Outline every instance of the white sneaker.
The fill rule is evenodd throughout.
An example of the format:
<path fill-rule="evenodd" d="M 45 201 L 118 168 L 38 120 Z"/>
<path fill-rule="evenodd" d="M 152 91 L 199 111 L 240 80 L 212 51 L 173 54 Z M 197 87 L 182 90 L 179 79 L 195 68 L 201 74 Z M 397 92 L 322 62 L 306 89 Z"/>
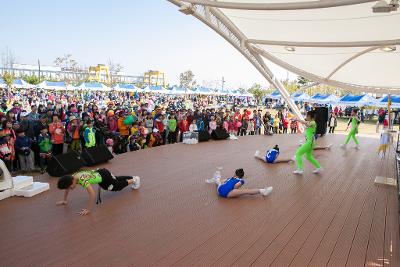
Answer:
<path fill-rule="evenodd" d="M 347 145 L 345 144 L 341 144 L 340 147 L 344 149 L 348 148 L 347 147 Z"/>
<path fill-rule="evenodd" d="M 263 189 L 260 189 L 260 193 L 264 196 L 268 196 L 273 190 L 273 187 L 271 186 L 269 187 L 267 187 Z"/>
<path fill-rule="evenodd" d="M 132 178 L 136 181 L 132 184 L 131 188 L 135 190 L 139 189 L 140 187 L 140 177 L 136 176 L 135 176 Z"/>
<path fill-rule="evenodd" d="M 258 150 L 256 151 L 254 156 L 257 157 L 260 155 L 260 151 Z"/>
<path fill-rule="evenodd" d="M 205 183 L 211 184 L 215 183 L 215 181 L 216 183 L 215 178 L 212 178 L 204 180 L 207 182 Z"/>
<path fill-rule="evenodd" d="M 313 173 L 316 174 L 320 173 L 322 170 L 322 168 L 318 168 L 314 170 Z"/>
<path fill-rule="evenodd" d="M 303 174 L 303 170 L 296 170 L 292 172 L 295 174 L 299 174 L 299 175 Z"/>
<path fill-rule="evenodd" d="M 327 147 L 327 149 L 329 149 L 330 150 L 333 144 L 329 144 Z"/>

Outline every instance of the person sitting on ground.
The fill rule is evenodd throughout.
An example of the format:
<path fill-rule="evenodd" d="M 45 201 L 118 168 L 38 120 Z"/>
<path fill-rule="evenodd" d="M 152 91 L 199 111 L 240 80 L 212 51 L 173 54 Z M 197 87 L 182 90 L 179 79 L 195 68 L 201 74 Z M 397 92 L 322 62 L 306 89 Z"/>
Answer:
<path fill-rule="evenodd" d="M 221 177 L 213 177 L 212 179 L 208 179 L 206 183 L 215 183 L 217 186 L 217 194 L 222 197 L 227 198 L 233 198 L 238 197 L 244 195 L 255 195 L 260 194 L 263 196 L 268 196 L 272 191 L 274 187 L 268 187 L 260 189 L 240 189 L 244 183 L 244 169 L 236 169 L 234 177 L 226 179 L 221 181 Z"/>
<path fill-rule="evenodd" d="M 279 155 L 279 149 L 278 145 L 275 145 L 274 148 L 267 151 L 265 157 L 260 156 L 260 152 L 258 149 L 255 153 L 255 158 L 256 158 L 266 163 L 274 164 L 275 163 L 289 163 L 295 160 L 291 159 L 277 159 Z"/>
<path fill-rule="evenodd" d="M 89 214 L 93 207 L 95 200 L 95 192 L 92 186 L 97 184 L 103 189 L 109 191 L 120 191 L 129 185 L 133 185 L 130 187 L 135 190 L 140 188 L 140 177 L 136 176 L 114 176 L 109 170 L 105 169 L 100 169 L 96 170 L 88 171 L 86 170 L 77 172 L 71 175 L 62 176 L 58 181 L 57 187 L 61 190 L 65 190 L 64 197 L 63 201 L 58 201 L 55 205 L 66 205 L 67 203 L 69 192 L 75 188 L 77 184 L 81 185 L 85 189 L 86 189 L 89 195 L 87 206 L 81 210 L 78 214 L 83 216 Z"/>

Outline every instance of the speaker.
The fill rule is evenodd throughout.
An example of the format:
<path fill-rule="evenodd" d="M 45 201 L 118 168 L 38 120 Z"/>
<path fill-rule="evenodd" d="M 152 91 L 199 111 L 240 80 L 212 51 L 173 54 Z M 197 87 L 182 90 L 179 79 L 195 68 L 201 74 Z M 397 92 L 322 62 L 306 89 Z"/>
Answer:
<path fill-rule="evenodd" d="M 213 130 L 211 134 L 212 139 L 215 140 L 223 140 L 229 138 L 229 135 L 224 129 L 218 128 L 214 130 Z"/>
<path fill-rule="evenodd" d="M 211 135 L 207 132 L 209 131 L 201 131 L 197 134 L 199 134 L 199 142 L 203 142 L 208 141 L 211 139 Z"/>
<path fill-rule="evenodd" d="M 108 149 L 106 145 L 101 145 L 89 148 L 83 150 L 81 156 L 86 166 L 91 166 L 102 163 L 106 162 L 114 158 L 112 154 Z"/>
<path fill-rule="evenodd" d="M 316 130 L 316 134 L 323 135 L 325 135 L 327 130 L 327 124 L 329 115 L 328 112 L 328 108 L 324 107 L 319 107 L 315 108 L 315 119 L 317 126 Z"/>
<path fill-rule="evenodd" d="M 65 175 L 70 174 L 77 171 L 82 167 L 84 166 L 84 163 L 77 152 L 70 152 L 69 153 L 61 154 L 54 156 L 51 157 L 48 163 L 47 171 L 49 175 L 55 177 L 59 177 Z"/>

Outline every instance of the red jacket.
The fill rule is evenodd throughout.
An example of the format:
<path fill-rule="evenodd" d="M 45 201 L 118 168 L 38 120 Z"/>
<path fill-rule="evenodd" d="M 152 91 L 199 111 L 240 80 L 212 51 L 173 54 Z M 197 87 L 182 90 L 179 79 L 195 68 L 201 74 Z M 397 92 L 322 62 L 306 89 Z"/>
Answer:
<path fill-rule="evenodd" d="M 162 121 L 156 120 L 155 123 L 156 128 L 158 129 L 160 133 L 164 132 L 164 125 Z"/>
<path fill-rule="evenodd" d="M 185 132 L 189 131 L 189 126 L 190 126 L 187 120 L 181 120 L 178 124 L 179 129 L 181 132 Z"/>

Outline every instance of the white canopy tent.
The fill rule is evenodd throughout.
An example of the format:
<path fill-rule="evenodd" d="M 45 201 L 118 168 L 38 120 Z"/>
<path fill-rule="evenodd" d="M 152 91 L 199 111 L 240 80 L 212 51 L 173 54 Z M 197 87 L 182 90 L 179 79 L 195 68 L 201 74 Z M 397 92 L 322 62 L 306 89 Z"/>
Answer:
<path fill-rule="evenodd" d="M 71 91 L 76 89 L 75 87 L 71 85 L 67 85 L 66 83 L 62 81 L 57 82 L 45 81 L 44 81 L 35 86 L 37 87 L 36 88 L 47 90 L 57 90 L 55 91 L 64 90 L 71 90 Z"/>
<path fill-rule="evenodd" d="M 379 2 L 375 0 L 223 0 L 217 1 L 203 0 L 168 0 L 180 7 L 180 11 L 188 15 L 192 15 L 213 29 L 243 54 L 272 85 L 279 90 L 283 98 L 295 112 L 297 116 L 302 117 L 286 90 L 267 65 L 272 62 L 292 72 L 316 82 L 354 91 L 382 93 L 395 93 L 400 91 L 400 76 L 397 72 L 400 68 L 400 32 L 398 26 L 400 22 L 400 13 L 395 6 L 388 6 L 388 13 L 375 13 L 372 8 Z"/>

